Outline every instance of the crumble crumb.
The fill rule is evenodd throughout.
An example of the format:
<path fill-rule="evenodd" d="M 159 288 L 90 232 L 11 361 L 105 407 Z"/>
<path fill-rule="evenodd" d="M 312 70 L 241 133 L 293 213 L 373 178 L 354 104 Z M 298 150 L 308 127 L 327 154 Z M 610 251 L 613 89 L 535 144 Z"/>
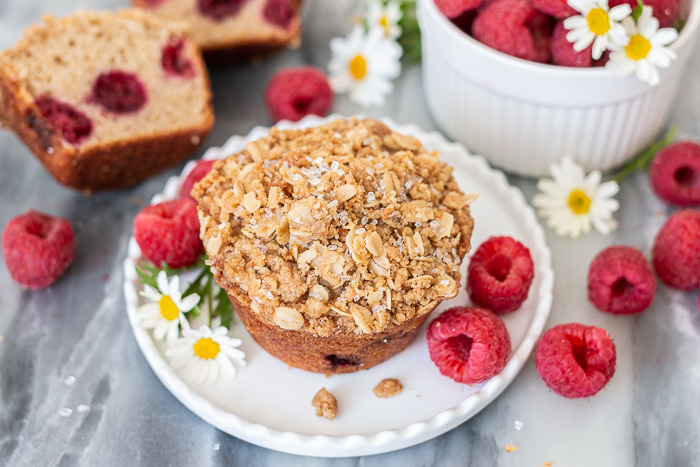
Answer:
<path fill-rule="evenodd" d="M 477 196 L 462 193 L 452 175 L 452 168 L 439 160 L 439 152 L 426 150 L 417 139 L 396 133 L 378 121 L 350 119 L 302 130 L 270 130 L 269 135 L 247 145 L 245 150 L 215 163 L 212 171 L 194 187 L 193 196 L 198 199 L 201 233 L 217 282 L 269 325 L 324 337 L 334 334 L 371 334 L 381 332 L 429 312 L 440 302 L 458 295 L 461 276 L 458 267 L 469 249 L 473 223 L 468 206 Z"/>
<path fill-rule="evenodd" d="M 316 407 L 316 415 L 320 417 L 323 416 L 329 420 L 333 420 L 337 413 L 337 401 L 335 397 L 323 387 L 315 396 L 312 401 L 312 405 Z"/>
<path fill-rule="evenodd" d="M 506 452 L 510 452 L 517 451 L 519 448 L 509 443 L 505 445 L 505 450 Z"/>
<path fill-rule="evenodd" d="M 553 466 L 553 462 L 551 461 L 546 461 L 542 463 L 542 467 L 551 467 Z"/>
<path fill-rule="evenodd" d="M 373 390 L 376 396 L 380 398 L 388 398 L 393 397 L 397 395 L 403 391 L 403 387 L 399 380 L 392 378 L 381 380 Z"/>

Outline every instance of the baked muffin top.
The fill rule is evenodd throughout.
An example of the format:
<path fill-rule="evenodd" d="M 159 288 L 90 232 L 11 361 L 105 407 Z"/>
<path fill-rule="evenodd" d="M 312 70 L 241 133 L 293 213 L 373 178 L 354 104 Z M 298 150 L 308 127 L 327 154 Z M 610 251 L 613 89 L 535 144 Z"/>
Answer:
<path fill-rule="evenodd" d="M 298 330 L 320 336 L 342 333 L 369 334 L 384 331 L 431 311 L 440 301 L 457 296 L 460 285 L 459 265 L 469 249 L 473 223 L 468 205 L 477 196 L 463 194 L 452 176 L 452 168 L 439 160 L 439 152 L 428 152 L 416 138 L 395 133 L 379 121 L 350 118 L 303 130 L 270 130 L 269 135 L 247 145 L 245 150 L 215 163 L 212 170 L 191 192 L 199 204 L 201 235 L 217 282 L 244 306 L 249 306 L 263 322 L 285 329 Z"/>

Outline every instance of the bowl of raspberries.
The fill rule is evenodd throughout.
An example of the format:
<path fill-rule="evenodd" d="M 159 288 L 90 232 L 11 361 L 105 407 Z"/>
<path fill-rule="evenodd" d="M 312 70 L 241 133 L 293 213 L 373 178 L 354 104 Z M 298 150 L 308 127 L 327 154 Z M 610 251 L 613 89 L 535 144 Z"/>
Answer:
<path fill-rule="evenodd" d="M 428 107 L 437 125 L 451 138 L 467 145 L 474 152 L 483 155 L 494 165 L 514 174 L 533 177 L 546 176 L 550 165 L 566 155 L 574 157 L 589 170 L 610 170 L 622 165 L 655 139 L 665 125 L 686 65 L 695 45 L 700 24 L 700 0 L 627 0 L 418 0 L 418 17 L 422 32 L 424 93 Z"/>

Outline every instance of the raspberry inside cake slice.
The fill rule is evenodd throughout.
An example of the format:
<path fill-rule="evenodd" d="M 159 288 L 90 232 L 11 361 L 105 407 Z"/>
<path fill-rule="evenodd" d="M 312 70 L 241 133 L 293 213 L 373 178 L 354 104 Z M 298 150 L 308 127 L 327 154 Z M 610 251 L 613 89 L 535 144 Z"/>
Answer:
<path fill-rule="evenodd" d="M 133 183 L 178 162 L 191 153 L 206 136 L 213 125 L 209 80 L 198 46 L 186 36 L 183 29 L 134 9 L 115 13 L 80 12 L 70 17 L 59 19 L 47 17 L 44 25 L 31 27 L 14 47 L 0 54 L 0 78 L 3 118 L 29 145 L 59 181 L 74 187 L 91 189 L 114 188 Z"/>
<path fill-rule="evenodd" d="M 185 23 L 189 26 L 192 37 L 202 48 L 208 61 L 225 62 L 265 55 L 286 46 L 297 46 L 300 38 L 300 0 L 132 0 L 133 4 L 161 17 Z"/>

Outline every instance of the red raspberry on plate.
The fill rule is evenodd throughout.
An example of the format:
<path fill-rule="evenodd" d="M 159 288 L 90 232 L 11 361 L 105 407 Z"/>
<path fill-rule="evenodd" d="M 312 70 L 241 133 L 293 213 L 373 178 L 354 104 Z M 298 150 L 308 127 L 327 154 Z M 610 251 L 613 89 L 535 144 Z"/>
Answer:
<path fill-rule="evenodd" d="M 659 25 L 661 28 L 668 27 L 674 27 L 677 23 L 680 17 L 681 5 L 681 0 L 644 0 L 643 3 L 653 8 L 653 16 L 659 20 Z M 626 3 L 633 9 L 638 6 L 638 0 L 609 0 L 609 7 L 612 8 L 621 4 Z"/>
<path fill-rule="evenodd" d="M 538 344 L 535 355 L 535 365 L 539 374 L 547 386 L 557 393 L 568 398 L 581 398 L 593 396 L 605 386 L 614 374 L 616 361 L 616 348 L 606 330 L 593 326 L 588 326 L 578 323 L 569 323 L 555 326 L 546 331 Z"/>
<path fill-rule="evenodd" d="M 191 195 L 192 190 L 195 184 L 201 180 L 211 171 L 213 166 L 216 161 L 214 160 L 199 160 L 182 183 L 179 193 L 181 198 L 186 198 L 193 199 Z"/>
<path fill-rule="evenodd" d="M 269 112 L 275 121 L 284 119 L 293 121 L 297 121 L 309 114 L 325 116 L 333 105 L 333 92 L 326 76 L 322 71 L 313 67 L 304 66 L 296 68 L 280 70 L 273 76 L 265 92 L 265 101 Z"/>
<path fill-rule="evenodd" d="M 682 141 L 670 145 L 660 150 L 649 167 L 649 182 L 654 192 L 666 202 L 679 206 L 700 206 L 700 145 L 691 141 Z"/>
<path fill-rule="evenodd" d="M 528 0 L 496 0 L 481 9 L 472 26 L 472 33 L 474 38 L 486 45 L 506 54 L 520 58 L 537 62 L 546 63 L 550 60 L 549 41 L 551 33 L 550 18 L 534 8 Z"/>
<path fill-rule="evenodd" d="M 653 264 L 657 274 L 664 283 L 672 287 L 684 290 L 691 290 L 700 287 L 700 211 L 688 210 L 680 210 L 670 216 L 657 234 L 652 249 Z"/>
<path fill-rule="evenodd" d="M 199 224 L 196 203 L 191 199 L 182 198 L 148 206 L 138 213 L 134 220 L 134 236 L 144 256 L 159 267 L 164 262 L 173 269 L 188 266 L 196 262 L 202 250 L 202 243 L 199 237 Z"/>
<path fill-rule="evenodd" d="M 453 19 L 458 17 L 467 11 L 478 7 L 482 4 L 483 0 L 435 0 L 436 7 L 448 18 Z"/>
<path fill-rule="evenodd" d="M 487 380 L 499 373 L 504 368 L 511 349 L 510 337 L 503 321 L 490 311 L 473 307 L 455 307 L 445 311 L 430 323 L 426 336 L 431 360 L 435 363 L 442 375 L 449 377 L 458 383 L 474 384 Z"/>
<path fill-rule="evenodd" d="M 534 7 L 543 13 L 558 19 L 564 19 L 579 13 L 571 7 L 569 5 L 567 0 L 531 0 Z"/>
<path fill-rule="evenodd" d="M 629 314 L 638 313 L 646 309 L 651 303 L 655 295 L 656 283 L 652 270 L 641 252 L 632 247 L 624 246 L 611 246 L 600 252 L 591 263 L 588 272 L 588 299 L 599 310 L 616 314 Z"/>
<path fill-rule="evenodd" d="M 479 246 L 472 258 L 468 267 L 467 290 L 471 299 L 476 305 L 490 310 L 498 314 L 508 313 L 518 309 L 527 298 L 530 286 L 534 276 L 534 266 L 529 250 L 521 243 L 510 237 L 501 236 L 490 238 Z"/>
<path fill-rule="evenodd" d="M 592 44 L 580 52 L 576 52 L 573 47 L 573 43 L 566 40 L 566 35 L 569 31 L 563 26 L 563 22 L 559 21 L 555 26 L 550 43 L 550 49 L 553 63 L 560 66 L 577 67 L 590 67 L 593 65 L 592 50 Z"/>
<path fill-rule="evenodd" d="M 34 211 L 14 217 L 7 223 L 2 236 L 2 249 L 6 265 L 12 278 L 22 285 L 31 289 L 40 289 L 46 287 L 56 281 L 65 271 L 74 259 L 76 247 L 74 231 L 69 221 L 65 219 Z"/>

